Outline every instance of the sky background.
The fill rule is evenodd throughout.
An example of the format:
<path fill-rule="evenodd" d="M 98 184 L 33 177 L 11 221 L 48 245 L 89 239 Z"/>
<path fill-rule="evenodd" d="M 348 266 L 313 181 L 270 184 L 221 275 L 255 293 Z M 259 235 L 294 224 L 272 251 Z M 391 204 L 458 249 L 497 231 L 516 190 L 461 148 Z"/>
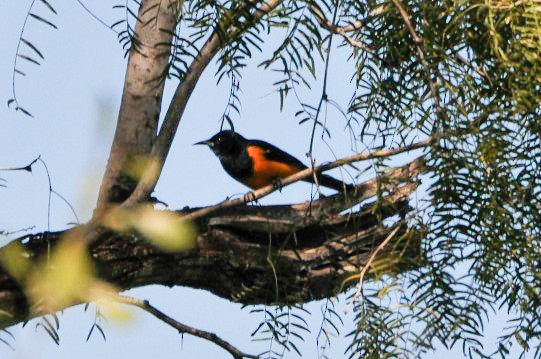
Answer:
<path fill-rule="evenodd" d="M 16 78 L 16 92 L 20 105 L 33 114 L 33 119 L 5 106 L 12 96 L 13 62 L 22 25 L 31 0 L 0 0 L 0 19 L 3 40 L 0 46 L 0 167 L 16 167 L 26 165 L 39 155 L 46 163 L 51 177 L 53 189 L 70 201 L 82 223 L 89 219 L 96 201 L 98 188 L 107 160 L 121 98 L 126 62 L 115 34 L 88 15 L 76 1 L 49 0 L 58 12 L 58 16 L 52 14 L 38 1 L 34 12 L 54 22 L 58 31 L 35 20 L 29 20 L 24 36 L 40 49 L 45 58 L 40 67 L 23 60 L 18 67 L 27 74 Z M 116 358 L 120 355 L 133 358 L 230 358 L 229 354 L 213 344 L 188 336 L 181 337 L 176 331 L 138 309 L 130 309 L 130 319 L 124 322 L 111 319 L 102 325 L 108 338 L 105 343 L 96 331 L 87 343 L 86 337 L 94 321 L 94 310 L 77 306 L 60 313 L 60 346 L 56 346 L 33 319 L 24 329 L 19 325 L 10 329 L 16 340 L 0 334 L 0 338 L 7 339 L 15 350 L 0 344 L 0 358 L 10 359 L 73 358 Z M 226 80 L 217 86 L 213 68 L 209 68 L 200 81 L 188 106 L 155 193 L 173 209 L 214 204 L 229 196 L 245 193 L 246 188 L 228 177 L 209 150 L 192 143 L 208 138 L 218 131 L 229 93 L 230 83 Z M 243 351 L 254 354 L 265 350 L 267 344 L 250 341 L 250 335 L 262 319 L 260 314 L 250 314 L 248 309 L 200 290 L 151 286 L 129 291 L 128 295 L 144 299 L 180 322 L 214 332 Z M 305 162 L 310 140 L 311 124 L 299 125 L 293 114 L 300 108 L 292 95 L 286 102 L 284 112 L 279 112 L 279 97 L 271 91 L 275 77 L 255 66 L 265 55 L 257 55 L 241 79 L 241 114 L 235 118 L 235 128 L 246 137 L 263 139 L 285 149 Z M 32 232 L 66 229 L 75 219 L 68 206 L 53 196 L 49 227 L 47 214 L 48 186 L 46 174 L 41 164 L 35 164 L 32 172 L 3 172 L 0 176 L 8 181 L 6 189 L 0 188 L 0 230 L 13 231 L 31 227 Z M 328 111 L 326 118 L 333 137 L 326 143 L 317 136 L 314 153 L 319 163 L 366 149 L 362 144 L 353 144 L 348 131 L 344 130 L 345 120 L 337 111 Z M 332 52 L 329 95 L 346 109 L 353 89 L 350 80 L 352 69 L 345 52 Z M 300 346 L 305 358 L 318 358 L 316 338 L 322 319 L 321 313 L 325 301 L 309 303 L 306 307 L 312 314 L 309 320 L 311 332 Z M 311 185 L 298 183 L 259 201 L 263 204 L 300 202 L 310 198 Z M 123 17 L 122 10 L 112 10 L 110 1 L 86 2 L 105 23 L 112 24 Z M 349 339 L 336 338 L 325 353 L 331 358 L 342 358 Z M 493 342 L 506 315 L 499 315 L 487 331 L 487 343 Z M 463 357 L 459 346 L 450 352 L 442 348 L 426 357 L 450 358 Z M 304 91 L 301 96 L 315 105 L 321 92 L 321 85 L 317 84 L 311 93 Z M 352 330 L 352 313 L 343 316 L 345 325 L 340 328 L 342 336 Z M 176 82 L 167 85 L 164 103 L 167 104 Z M 348 305 L 342 295 L 337 311 L 342 314 Z M 1 246 L 21 233 L 0 238 Z M 348 174 L 337 170 L 334 176 L 349 179 Z M 180 170 L 188 164 L 189 171 Z M 31 54 L 27 47 L 22 53 Z"/>

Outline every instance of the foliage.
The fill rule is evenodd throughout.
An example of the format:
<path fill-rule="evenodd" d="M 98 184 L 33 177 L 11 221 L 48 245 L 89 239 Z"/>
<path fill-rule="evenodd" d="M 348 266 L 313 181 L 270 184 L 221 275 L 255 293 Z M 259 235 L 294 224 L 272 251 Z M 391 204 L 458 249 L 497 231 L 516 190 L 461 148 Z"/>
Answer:
<path fill-rule="evenodd" d="M 182 2 L 170 60 L 169 75 L 182 81 L 191 63 L 211 34 L 218 32 L 222 45 L 217 57 L 217 82 L 228 76 L 233 84 L 228 107 L 223 118 L 232 124 L 228 109 L 238 112 L 240 100 L 236 93 L 244 69 L 256 52 L 265 51 L 270 36 L 282 36 L 282 40 L 259 65 L 279 74 L 275 86 L 283 107 L 285 97 L 323 81 L 323 90 L 318 104 L 298 102 L 300 123 L 312 123 L 312 138 L 316 127 L 325 125 L 319 118 L 323 103 L 336 106 L 326 86 L 329 76 L 329 58 L 340 46 L 348 49 L 355 89 L 346 110 L 341 110 L 351 126 L 355 123 L 355 139 L 371 147 L 408 145 L 421 138 L 433 137 L 434 141 L 426 157 L 432 182 L 428 194 L 430 205 L 419 209 L 412 223 L 426 227 L 428 235 L 424 243 L 425 264 L 421 269 L 393 277 L 380 278 L 353 301 L 356 329 L 350 334 L 352 341 L 349 352 L 350 357 L 405 357 L 417 355 L 433 348 L 438 342 L 448 347 L 459 344 L 467 356 L 489 356 L 482 344 L 483 331 L 493 309 L 509 312 L 508 326 L 497 344 L 497 353 L 504 357 L 514 342 L 539 357 L 541 346 L 541 145 L 541 4 L 535 0 L 516 2 L 505 0 L 420 1 L 378 0 L 286 0 L 261 21 L 256 22 L 256 8 L 263 2 L 198 0 Z M 265 309 L 266 318 L 256 333 L 263 333 L 285 350 L 296 350 L 295 342 L 290 340 L 290 308 Z M 137 16 L 125 5 L 126 18 L 114 26 L 126 25 L 119 40 L 128 50 L 134 40 L 129 18 Z M 301 340 L 305 323 L 301 316 L 292 316 L 298 320 Z M 37 55 L 41 54 L 33 44 L 21 38 Z M 268 353 L 280 355 L 271 348 Z"/>
<path fill-rule="evenodd" d="M 271 308 L 267 307 L 260 308 L 256 307 L 250 310 L 251 313 L 263 314 L 264 319 L 253 332 L 252 335 L 255 341 L 262 341 L 268 343 L 268 349 L 260 354 L 261 357 L 265 357 L 271 359 L 282 358 L 286 352 L 293 352 L 302 355 L 297 346 L 300 341 L 304 341 L 303 335 L 310 332 L 307 321 L 303 317 L 311 314 L 299 304 L 298 306 L 278 307 Z"/>

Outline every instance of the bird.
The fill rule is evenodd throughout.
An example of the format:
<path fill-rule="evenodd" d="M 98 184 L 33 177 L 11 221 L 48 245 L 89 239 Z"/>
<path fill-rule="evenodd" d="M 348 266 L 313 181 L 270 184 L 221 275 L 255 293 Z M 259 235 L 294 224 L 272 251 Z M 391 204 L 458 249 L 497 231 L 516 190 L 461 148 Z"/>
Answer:
<path fill-rule="evenodd" d="M 271 184 L 281 186 L 281 180 L 295 173 L 307 168 L 300 160 L 271 144 L 261 140 L 247 139 L 233 130 L 222 130 L 209 139 L 195 143 L 194 145 L 207 145 L 219 159 L 224 169 L 231 177 L 254 190 L 256 190 Z M 317 184 L 342 192 L 352 190 L 354 186 L 343 182 L 328 175 L 322 174 L 317 174 Z M 315 183 L 314 177 L 310 176 L 302 180 L 306 182 Z"/>

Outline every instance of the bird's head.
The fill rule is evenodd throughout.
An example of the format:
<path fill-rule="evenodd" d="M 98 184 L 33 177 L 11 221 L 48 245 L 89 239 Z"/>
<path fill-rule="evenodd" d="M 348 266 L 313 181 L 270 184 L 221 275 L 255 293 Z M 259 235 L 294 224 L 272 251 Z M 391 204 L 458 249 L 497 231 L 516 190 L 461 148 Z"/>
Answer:
<path fill-rule="evenodd" d="M 237 154 L 241 152 L 244 144 L 245 138 L 239 134 L 231 130 L 225 130 L 218 133 L 209 139 L 195 143 L 194 145 L 205 145 L 209 146 L 212 151 L 218 156 L 223 155 L 228 155 Z"/>

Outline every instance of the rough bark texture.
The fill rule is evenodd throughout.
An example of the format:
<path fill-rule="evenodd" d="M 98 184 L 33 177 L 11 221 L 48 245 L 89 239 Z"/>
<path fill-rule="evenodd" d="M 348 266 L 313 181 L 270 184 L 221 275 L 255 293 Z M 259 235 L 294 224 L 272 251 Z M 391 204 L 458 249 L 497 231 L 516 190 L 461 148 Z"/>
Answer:
<path fill-rule="evenodd" d="M 242 206 L 225 209 L 198 219 L 195 223 L 199 231 L 196 247 L 184 253 L 170 254 L 160 251 L 137 233 L 103 233 L 98 240 L 90 244 L 89 251 L 98 269 L 98 276 L 123 290 L 151 284 L 180 285 L 203 289 L 230 300 L 247 304 L 293 304 L 334 296 L 355 282 L 342 286 L 346 277 L 358 272 L 365 264 L 373 249 L 387 237 L 392 229 L 380 223 L 384 219 L 404 215 L 408 210 L 408 196 L 417 188 L 417 182 L 411 178 L 421 171 L 420 161 L 415 161 L 407 166 L 391 171 L 377 181 L 372 180 L 360 185 L 356 194 L 340 194 L 301 204 L 273 206 Z M 0 266 L 0 328 L 4 328 L 33 316 L 22 287 Z M 399 219 L 400 231 L 381 254 L 393 259 L 388 272 L 404 271 L 417 263 L 419 256 L 419 236 L 403 236 L 409 229 Z M 30 259 L 35 260 L 47 253 L 48 246 L 54 247 L 68 231 L 30 235 L 20 239 Z M 385 194 L 381 200 L 365 204 L 355 211 L 350 208 L 379 193 Z M 182 210 L 182 214 L 193 210 Z"/>
<path fill-rule="evenodd" d="M 120 202 L 129 196 L 136 184 L 127 172 L 127 166 L 133 166 L 134 162 L 143 159 L 148 159 L 156 135 L 161 106 L 164 85 L 168 67 L 173 30 L 177 22 L 177 10 L 178 2 L 174 0 L 143 0 L 139 9 L 139 20 L 136 25 L 135 34 L 132 40 L 132 49 L 129 54 L 126 77 L 116 130 L 106 171 L 100 190 L 98 202 L 98 208 L 109 202 Z"/>

